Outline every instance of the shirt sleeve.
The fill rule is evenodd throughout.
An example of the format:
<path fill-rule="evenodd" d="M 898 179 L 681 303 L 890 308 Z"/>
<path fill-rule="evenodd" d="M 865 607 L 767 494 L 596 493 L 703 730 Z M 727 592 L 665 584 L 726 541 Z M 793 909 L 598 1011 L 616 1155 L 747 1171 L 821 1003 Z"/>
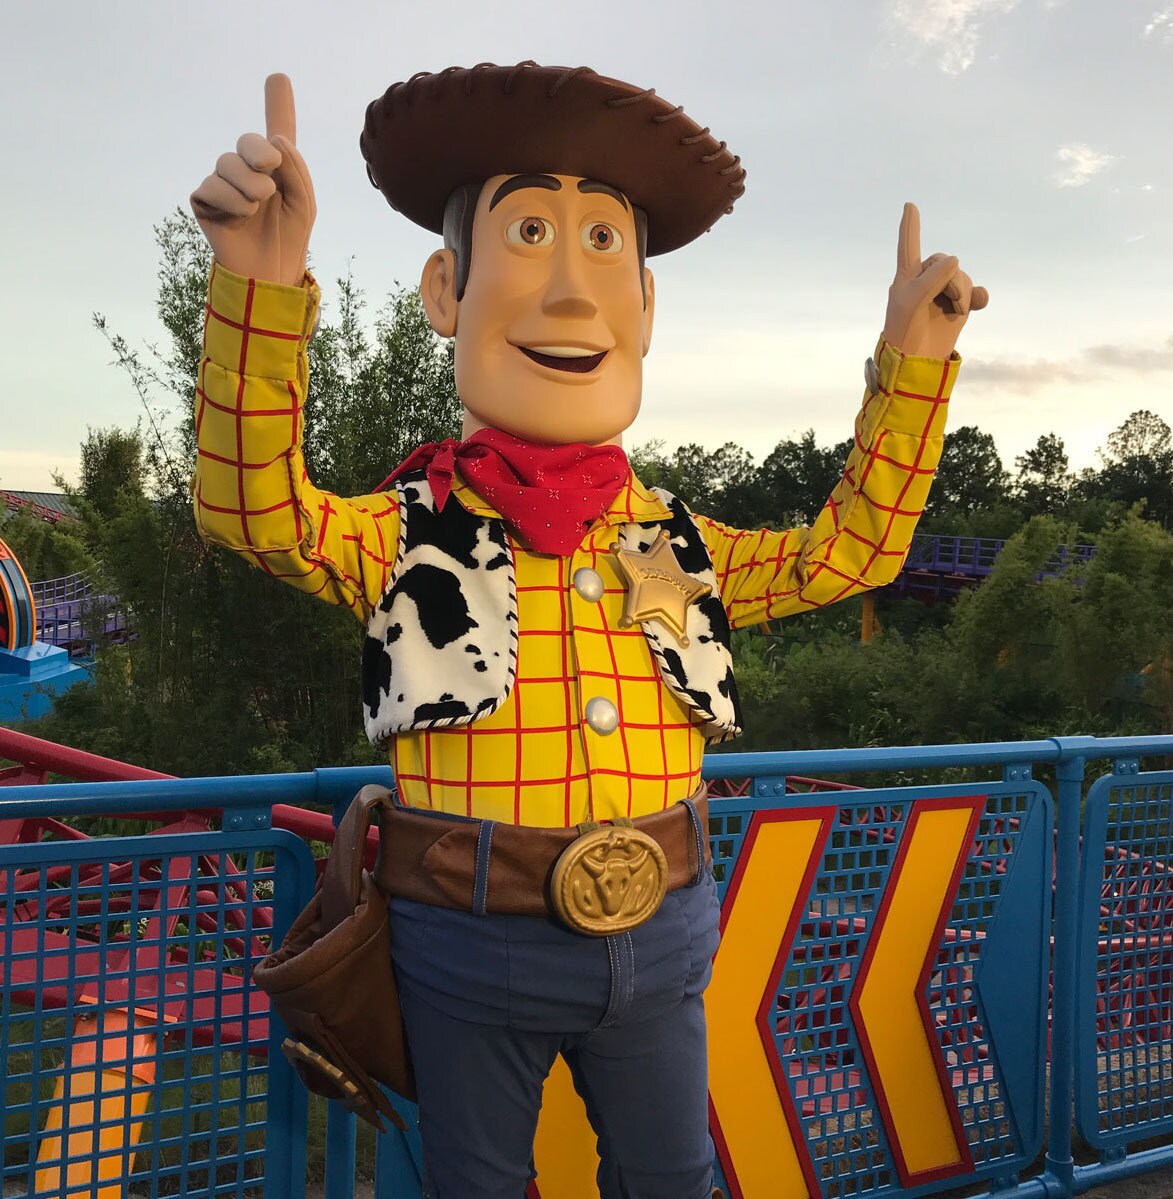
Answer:
<path fill-rule="evenodd" d="M 384 591 L 396 560 L 399 525 L 396 492 L 344 499 L 315 487 L 307 477 L 302 450 L 305 399 L 308 385 L 308 342 L 318 314 L 320 291 L 310 276 L 302 288 L 243 278 L 214 263 L 206 311 L 205 338 L 196 394 L 197 463 L 192 488 L 197 528 L 205 538 L 237 552 L 260 569 L 304 591 L 349 608 L 365 620 Z"/>
<path fill-rule="evenodd" d="M 812 525 L 783 531 L 734 529 L 704 517 L 696 517 L 713 560 L 723 601 L 733 627 L 741 627 L 815 608 L 893 581 L 903 565 L 941 453 L 948 402 L 961 360 L 956 354 L 949 360 L 907 356 L 880 339 L 873 361 L 876 367 L 855 422 L 854 444 L 840 481 Z"/>

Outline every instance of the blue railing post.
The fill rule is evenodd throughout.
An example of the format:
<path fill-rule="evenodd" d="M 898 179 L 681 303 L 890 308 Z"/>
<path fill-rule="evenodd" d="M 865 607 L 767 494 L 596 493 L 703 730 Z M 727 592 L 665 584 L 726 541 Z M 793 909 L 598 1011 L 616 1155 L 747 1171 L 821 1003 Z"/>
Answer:
<path fill-rule="evenodd" d="M 1072 1156 L 1078 903 L 1082 790 L 1086 758 L 1069 750 L 1063 738 L 1056 738 L 1062 754 L 1057 766 L 1058 791 L 1056 809 L 1058 836 L 1055 897 L 1052 999 L 1050 1099 L 1048 1147 L 1045 1160 L 1047 1181 L 1057 1183 L 1059 1187 L 1048 1186 L 1048 1192 L 1071 1197 L 1074 1193 L 1074 1161 Z"/>

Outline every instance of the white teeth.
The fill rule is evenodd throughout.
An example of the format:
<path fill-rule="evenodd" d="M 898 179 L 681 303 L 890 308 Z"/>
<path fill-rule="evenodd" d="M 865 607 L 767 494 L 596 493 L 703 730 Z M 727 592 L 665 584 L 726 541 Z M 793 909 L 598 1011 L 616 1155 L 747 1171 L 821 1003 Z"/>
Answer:
<path fill-rule="evenodd" d="M 537 353 L 555 357 L 578 358 L 595 356 L 599 351 L 566 346 L 553 346 L 535 345 L 527 348 Z"/>

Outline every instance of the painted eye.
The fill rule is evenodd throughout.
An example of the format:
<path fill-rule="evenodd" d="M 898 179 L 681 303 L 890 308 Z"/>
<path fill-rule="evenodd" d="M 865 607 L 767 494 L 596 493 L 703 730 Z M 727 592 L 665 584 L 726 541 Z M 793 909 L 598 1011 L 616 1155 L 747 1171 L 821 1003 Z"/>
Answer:
<path fill-rule="evenodd" d="M 553 244 L 555 232 L 553 225 L 544 219 L 536 216 L 528 216 L 509 224 L 506 234 L 508 240 L 515 243 L 533 246 L 545 246 Z"/>
<path fill-rule="evenodd" d="M 619 232 L 611 225 L 600 222 L 589 226 L 584 226 L 582 232 L 582 240 L 584 247 L 588 248 L 600 253 L 611 254 L 618 253 L 622 249 L 623 241 Z"/>

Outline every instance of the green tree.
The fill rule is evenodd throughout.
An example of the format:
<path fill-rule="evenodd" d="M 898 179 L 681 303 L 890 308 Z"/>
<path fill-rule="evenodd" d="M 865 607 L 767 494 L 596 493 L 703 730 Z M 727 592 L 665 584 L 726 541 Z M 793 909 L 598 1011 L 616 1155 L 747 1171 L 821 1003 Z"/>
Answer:
<path fill-rule="evenodd" d="M 307 402 L 306 439 L 307 467 L 318 485 L 341 495 L 370 494 L 418 444 L 458 435 L 462 410 L 455 390 L 452 341 L 440 344 L 431 330 L 416 290 L 399 289 L 378 313 L 370 334 L 361 323 L 365 299 L 350 277 L 338 280 L 338 321 L 330 325 L 324 320 L 310 346 L 310 390 Z"/>
<path fill-rule="evenodd" d="M 926 515 L 933 517 L 944 515 L 971 515 L 979 511 L 993 509 L 1005 500 L 1008 488 L 1008 479 L 992 436 L 968 424 L 945 434 L 941 457 L 926 507 Z"/>
<path fill-rule="evenodd" d="M 1090 560 L 1076 606 L 1061 631 L 1056 663 L 1057 682 L 1068 704 L 1076 704 L 1091 717 L 1104 719 L 1135 717 L 1143 703 L 1156 710 L 1168 704 L 1162 688 L 1167 685 L 1173 660 L 1173 534 L 1132 514 L 1099 535 L 1095 556 Z"/>
<path fill-rule="evenodd" d="M 1141 410 L 1131 414 L 1108 438 L 1105 446 L 1100 449 L 1101 470 L 1084 472 L 1080 479 L 1081 494 L 1090 499 L 1107 500 L 1126 509 L 1142 504 L 1145 516 L 1173 529 L 1173 434 L 1165 421 L 1151 411 Z"/>
<path fill-rule="evenodd" d="M 0 498 L 0 536 L 12 551 L 29 581 L 33 582 L 80 573 L 92 573 L 97 566 L 88 549 L 80 527 L 76 522 L 66 520 L 54 524 L 44 520 L 23 508 L 8 509 Z"/>
<path fill-rule="evenodd" d="M 834 611 L 849 612 L 851 603 L 813 618 L 823 626 L 810 633 L 812 618 L 777 622 L 769 634 L 738 633 L 733 645 L 746 708 L 746 738 L 731 748 L 757 749 L 1029 739 L 1058 733 L 1149 734 L 1166 731 L 1173 716 L 1173 636 L 1167 615 L 1173 608 L 1173 534 L 1130 514 L 1099 534 L 1096 553 L 1085 569 L 1053 574 L 1056 547 L 1073 540 L 1075 528 L 1048 516 L 1033 519 L 1008 541 L 987 580 L 945 609 L 944 623 L 889 629 L 871 644 L 863 645 L 848 622 L 835 623 Z"/>
<path fill-rule="evenodd" d="M 80 499 L 91 506 L 97 517 L 109 521 L 117 514 L 123 497 L 141 497 L 146 493 L 147 481 L 143 441 L 138 429 L 130 431 L 112 428 L 87 431 L 87 437 L 81 447 L 79 484 L 71 488 L 58 477 L 57 482 L 75 501 Z"/>
<path fill-rule="evenodd" d="M 84 527 L 112 585 L 129 608 L 137 637 L 129 646 L 108 648 L 99 655 L 97 687 L 75 689 L 61 699 L 44 725 L 44 735 L 182 775 L 304 768 L 378 759 L 361 734 L 359 671 L 361 628 L 352 615 L 277 583 L 230 552 L 205 544 L 196 531 L 188 486 L 195 453 L 192 404 L 199 362 L 209 257 L 203 239 L 191 219 L 180 212 L 155 229 L 161 256 L 157 308 L 168 337 L 161 347 L 139 352 L 94 317 L 145 409 L 141 487 L 108 486 L 119 451 L 132 451 L 135 434 L 108 430 L 90 436 L 93 496 L 83 473 Z M 372 490 L 416 441 L 455 433 L 458 413 L 449 352 L 427 329 L 417 296 L 401 291 L 392 296 L 369 332 L 361 327 L 362 296 L 351 280 L 341 282 L 340 321 L 331 323 L 329 305 L 309 350 L 314 388 L 307 402 L 308 453 L 324 486 L 362 493 Z"/>
<path fill-rule="evenodd" d="M 1065 509 L 1069 501 L 1073 480 L 1069 470 L 1069 461 L 1062 438 L 1053 434 L 1040 435 L 1034 446 L 1015 459 L 1017 471 L 1013 486 L 1014 498 L 1027 516 L 1058 514 Z"/>
<path fill-rule="evenodd" d="M 678 447 L 669 457 L 661 441 L 655 441 L 635 449 L 629 457 L 633 470 L 645 484 L 664 488 L 681 498 L 695 511 L 731 523 L 751 523 L 740 519 L 747 501 L 755 493 L 757 469 L 751 454 L 733 443 L 726 443 L 711 452 L 694 443 Z"/>
<path fill-rule="evenodd" d="M 850 439 L 829 447 L 818 446 L 813 430 L 809 429 L 799 439 L 781 440 L 762 463 L 758 477 L 758 501 L 761 506 L 754 523 L 770 523 L 777 527 L 811 524 L 817 516 L 840 478 L 853 443 Z"/>

